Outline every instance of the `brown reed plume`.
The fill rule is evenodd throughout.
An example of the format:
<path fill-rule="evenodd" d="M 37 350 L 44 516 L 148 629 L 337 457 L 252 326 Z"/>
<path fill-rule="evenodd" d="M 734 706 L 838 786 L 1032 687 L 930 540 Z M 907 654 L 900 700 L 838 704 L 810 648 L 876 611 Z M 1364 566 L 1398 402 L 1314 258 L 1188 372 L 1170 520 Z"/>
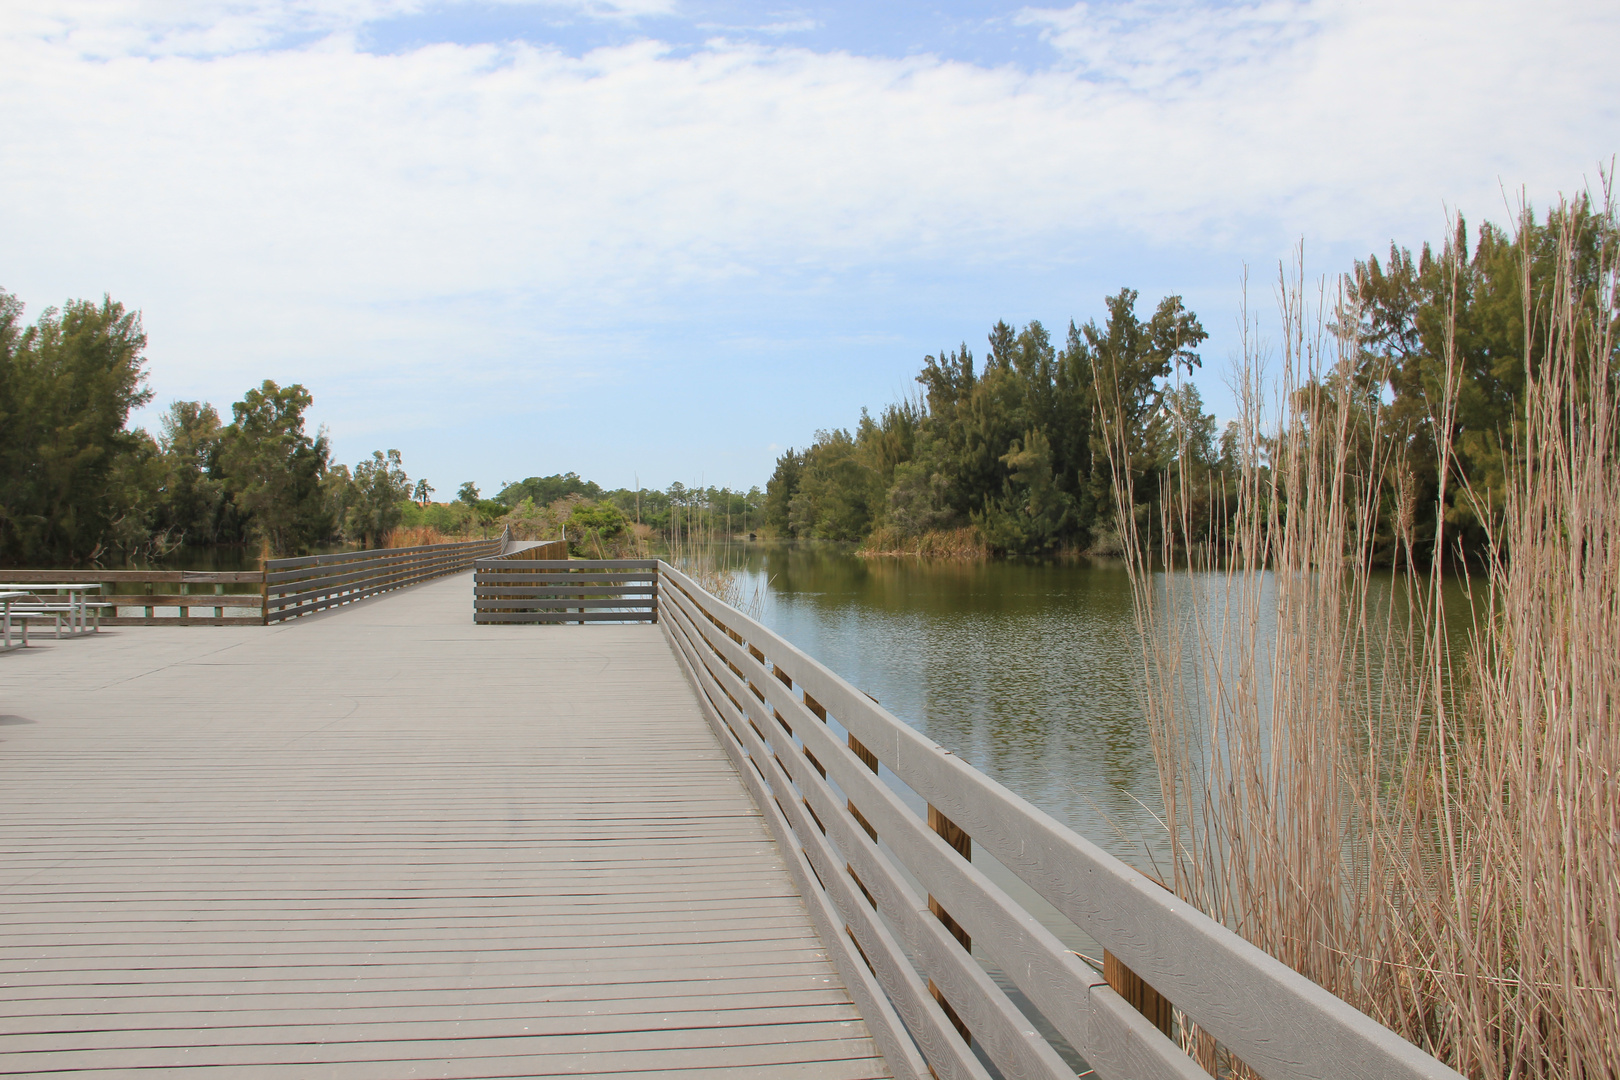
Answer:
<path fill-rule="evenodd" d="M 1552 291 L 1537 297 L 1523 247 L 1527 380 L 1522 430 L 1515 432 L 1505 506 L 1470 489 L 1449 492 L 1460 370 L 1448 339 L 1444 385 L 1433 404 L 1442 486 L 1435 506 L 1414 506 L 1404 441 L 1388 430 L 1381 372 L 1364 368 L 1347 293 L 1307 306 L 1302 272 L 1279 282 L 1283 333 L 1277 397 L 1268 399 L 1260 349 L 1245 311 L 1236 474 L 1229 482 L 1172 471 L 1153 512 L 1137 504 L 1136 473 L 1117 402 L 1100 401 L 1143 654 L 1146 706 L 1172 854 L 1164 883 L 1269 952 L 1472 1077 L 1616 1077 L 1620 1024 L 1615 992 L 1620 935 L 1620 740 L 1614 728 L 1620 680 L 1620 434 L 1616 425 L 1614 206 L 1606 191 L 1602 212 L 1587 222 L 1605 233 L 1597 283 L 1574 276 L 1578 216 L 1564 208 Z M 1494 557 L 1477 588 L 1448 574 L 1445 505 L 1455 493 L 1489 526 Z M 1207 1068 L 1247 1072 L 1184 1018 L 1183 1041 Z M 1373 570 L 1380 522 L 1393 525 L 1404 568 L 1391 577 Z M 1417 515 L 1434 515 L 1434 549 L 1413 550 Z M 1466 641 L 1451 639 L 1460 615 Z"/>

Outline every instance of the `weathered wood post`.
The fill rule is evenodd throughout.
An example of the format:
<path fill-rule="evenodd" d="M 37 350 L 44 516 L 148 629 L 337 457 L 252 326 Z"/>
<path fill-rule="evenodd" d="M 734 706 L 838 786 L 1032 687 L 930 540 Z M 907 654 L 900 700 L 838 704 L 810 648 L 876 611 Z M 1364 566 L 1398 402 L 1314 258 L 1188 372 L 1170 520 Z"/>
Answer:
<path fill-rule="evenodd" d="M 1111 988 L 1142 1014 L 1162 1032 L 1168 1036 L 1172 1034 L 1173 1016 L 1171 1003 L 1162 995 L 1110 952 L 1104 949 L 1104 976 Z"/>
<path fill-rule="evenodd" d="M 1172 1034 L 1172 1010 L 1170 1002 L 1136 974 L 1109 951 L 1104 950 L 1104 976 L 1110 986 L 1116 992 L 1167 1036 Z"/>
<path fill-rule="evenodd" d="M 971 837 L 929 802 L 927 808 L 928 826 L 939 835 L 965 859 L 971 862 Z M 955 921 L 930 893 L 927 906 L 971 956 L 971 938 L 962 926 Z M 971 1033 L 931 978 L 927 981 L 929 990 L 960 1034 L 971 1044 L 972 1038 Z"/>

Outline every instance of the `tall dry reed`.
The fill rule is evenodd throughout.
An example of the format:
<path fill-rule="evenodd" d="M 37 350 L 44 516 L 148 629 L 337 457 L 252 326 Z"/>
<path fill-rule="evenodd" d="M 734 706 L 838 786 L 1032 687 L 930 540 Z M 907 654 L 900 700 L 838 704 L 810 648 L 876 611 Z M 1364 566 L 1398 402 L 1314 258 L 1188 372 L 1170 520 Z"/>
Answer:
<path fill-rule="evenodd" d="M 976 526 L 967 526 L 950 529 L 928 530 L 920 533 L 906 533 L 892 526 L 879 526 L 861 545 L 856 554 L 862 556 L 911 556 L 940 559 L 986 559 L 992 554 L 981 532 Z"/>
<path fill-rule="evenodd" d="M 418 526 L 399 526 L 389 531 L 380 546 L 384 548 L 399 548 L 461 542 L 480 537 L 447 533 L 432 525 L 420 525 Z"/>
<path fill-rule="evenodd" d="M 1615 993 L 1620 916 L 1620 755 L 1614 712 L 1620 689 L 1620 460 L 1617 456 L 1613 260 L 1605 261 L 1595 297 L 1578 295 L 1571 267 L 1581 238 L 1565 233 L 1550 295 L 1535 296 L 1524 250 L 1528 385 L 1504 506 L 1486 506 L 1471 488 L 1449 493 L 1460 370 L 1451 341 L 1433 417 L 1443 482 L 1437 506 L 1414 505 L 1404 440 L 1387 431 L 1380 372 L 1366 370 L 1352 331 L 1360 322 L 1344 294 L 1307 305 L 1302 273 L 1279 283 L 1283 332 L 1277 395 L 1272 398 L 1248 314 L 1236 386 L 1242 426 L 1235 483 L 1201 490 L 1191 473 L 1173 474 L 1152 514 L 1139 505 L 1118 403 L 1100 403 L 1143 655 L 1147 712 L 1172 853 L 1164 883 L 1280 959 L 1472 1077 L 1615 1077 L 1620 1045 Z M 1492 531 L 1493 551 L 1467 642 L 1453 642 L 1446 598 L 1469 595 L 1447 576 L 1446 498 L 1468 499 Z M 1390 507 L 1404 568 L 1391 579 L 1373 572 L 1381 508 Z M 1184 1042 L 1206 1068 L 1246 1071 L 1183 1017 Z M 1418 515 L 1434 516 L 1435 549 L 1413 550 Z M 1615 207 L 1608 199 L 1599 225 L 1614 235 Z M 1206 525 L 1193 508 L 1215 507 Z"/>
<path fill-rule="evenodd" d="M 727 534 L 717 531 L 713 515 L 694 512 L 690 506 L 672 510 L 672 522 L 666 550 L 667 561 L 688 575 L 710 594 L 755 619 L 761 618 L 765 607 L 766 587 L 763 583 L 754 583 L 751 588 L 741 569 L 727 563 Z"/>

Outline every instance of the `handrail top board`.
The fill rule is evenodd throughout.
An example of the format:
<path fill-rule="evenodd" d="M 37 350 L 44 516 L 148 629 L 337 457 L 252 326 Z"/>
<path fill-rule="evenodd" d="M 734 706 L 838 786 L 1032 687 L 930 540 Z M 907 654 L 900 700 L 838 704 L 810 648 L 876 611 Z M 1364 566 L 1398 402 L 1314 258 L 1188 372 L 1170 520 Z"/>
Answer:
<path fill-rule="evenodd" d="M 19 583 L 36 583 L 54 581 L 81 583 L 174 583 L 197 584 L 259 584 L 262 580 L 262 571 L 119 570 L 69 569 L 0 569 L 0 576 Z"/>
<path fill-rule="evenodd" d="M 329 553 L 319 555 L 290 557 L 266 560 L 266 570 L 283 570 L 311 566 L 322 566 L 337 562 L 352 561 L 367 561 L 425 553 L 448 552 L 459 549 L 464 550 L 473 544 L 499 546 L 504 543 L 499 537 L 486 540 L 465 541 L 395 548 L 368 549 Z"/>

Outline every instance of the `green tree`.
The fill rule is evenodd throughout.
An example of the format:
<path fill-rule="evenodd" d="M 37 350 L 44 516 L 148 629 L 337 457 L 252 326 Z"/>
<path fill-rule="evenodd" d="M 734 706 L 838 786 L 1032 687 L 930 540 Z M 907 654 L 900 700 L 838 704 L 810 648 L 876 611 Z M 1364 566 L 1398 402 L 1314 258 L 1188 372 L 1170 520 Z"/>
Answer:
<path fill-rule="evenodd" d="M 108 523 L 102 542 L 104 548 L 128 558 L 156 558 L 169 553 L 183 538 L 162 524 L 164 488 L 168 470 L 164 456 L 157 442 L 142 428 L 129 432 L 128 445 L 113 458 L 110 480 L 110 488 L 120 494 L 115 513 Z"/>
<path fill-rule="evenodd" d="M 466 481 L 461 484 L 458 490 L 457 500 L 471 506 L 476 504 L 480 498 L 480 491 L 477 485 L 472 481 Z"/>
<path fill-rule="evenodd" d="M 370 548 L 382 544 L 390 531 L 398 525 L 403 513 L 401 503 L 409 500 L 411 488 L 403 467 L 400 451 L 392 449 L 385 451 L 374 451 L 370 459 L 358 463 L 353 474 L 354 500 L 349 509 L 346 532 L 360 538 L 364 547 Z"/>
<path fill-rule="evenodd" d="M 884 498 L 885 489 L 880 472 L 847 430 L 818 431 L 815 444 L 805 453 L 805 465 L 796 491 L 789 504 L 788 525 L 793 536 L 836 540 L 859 540 L 866 536 L 877 522 Z"/>
<path fill-rule="evenodd" d="M 1141 321 L 1134 312 L 1138 291 L 1126 288 L 1105 301 L 1109 316 L 1101 328 L 1093 320 L 1080 328 L 1092 366 L 1101 424 L 1093 434 L 1093 497 L 1097 505 L 1110 505 L 1113 477 L 1106 448 L 1111 440 L 1120 460 L 1128 460 L 1135 474 L 1137 499 L 1151 506 L 1157 505 L 1160 480 L 1166 466 L 1159 451 L 1171 418 L 1164 406 L 1172 387 L 1166 382 L 1176 370 L 1189 372 L 1202 364 L 1195 348 L 1208 337 L 1194 313 L 1185 309 L 1179 296 L 1164 297 L 1148 322 Z"/>
<path fill-rule="evenodd" d="M 1392 428 L 1412 475 L 1415 505 L 1432 503 L 1439 491 L 1437 422 L 1430 403 L 1441 399 L 1449 349 L 1454 351 L 1460 380 L 1451 435 L 1456 456 L 1452 465 L 1487 505 L 1499 506 L 1523 408 L 1527 346 L 1532 370 L 1546 345 L 1536 333 L 1527 340 L 1524 315 L 1526 283 L 1534 305 L 1545 308 L 1555 268 L 1560 232 L 1567 228 L 1575 238 L 1571 251 L 1575 301 L 1591 318 L 1596 312 L 1600 251 L 1619 242 L 1606 218 L 1585 197 L 1539 221 L 1528 207 L 1516 224 L 1516 234 L 1486 222 L 1471 246 L 1466 222 L 1459 217 L 1438 254 L 1426 243 L 1415 259 L 1410 250 L 1391 244 L 1386 263 L 1374 256 L 1356 264 L 1345 285 L 1353 303 L 1347 312 L 1361 349 L 1358 377 L 1366 394 L 1389 393 L 1386 425 Z M 1461 483 L 1449 484 L 1448 527 L 1467 553 L 1479 554 L 1486 540 L 1483 524 L 1475 519 L 1470 499 L 1460 497 Z M 1432 538 L 1432 525 L 1417 526 L 1413 538 L 1420 551 Z"/>
<path fill-rule="evenodd" d="M 773 474 L 767 485 L 764 510 L 765 523 L 777 536 L 791 536 L 790 508 L 804 471 L 805 454 L 791 448 L 778 457 Z"/>
<path fill-rule="evenodd" d="M 575 505 L 570 512 L 568 520 L 570 525 L 583 530 L 588 530 L 604 538 L 616 536 L 627 527 L 628 521 L 618 507 L 605 503 L 582 502 Z"/>
<path fill-rule="evenodd" d="M 536 506 L 544 507 L 571 495 L 595 501 L 602 499 L 605 493 L 595 482 L 582 480 L 574 471 L 545 477 L 533 476 L 519 482 L 504 485 L 497 496 L 498 500 L 510 507 L 515 507 L 526 498 L 532 499 Z"/>
<path fill-rule="evenodd" d="M 224 430 L 220 454 L 221 466 L 234 504 L 250 522 L 253 535 L 267 543 L 273 554 L 297 554 L 330 538 L 336 526 L 322 482 L 329 460 L 329 447 L 324 431 L 312 437 L 305 431 L 304 414 L 314 399 L 299 383 L 283 388 L 266 379 L 261 387 L 247 391 L 243 400 L 232 405 L 234 421 Z"/>
<path fill-rule="evenodd" d="M 61 310 L 46 308 L 33 326 L 22 327 L 23 306 L 15 297 L 0 290 L 0 562 L 11 565 L 51 562 L 72 564 L 97 558 L 111 541 L 114 524 L 150 510 L 139 486 L 148 480 L 149 441 L 125 429 L 129 412 L 151 399 L 145 380 L 143 351 L 146 343 L 139 316 L 105 296 L 101 302 L 69 301 Z M 143 461 L 120 465 L 121 456 L 142 455 Z"/>
<path fill-rule="evenodd" d="M 1001 499 L 986 502 L 986 510 L 974 517 L 988 543 L 996 549 L 1025 554 L 1044 553 L 1055 547 L 1063 535 L 1073 510 L 1073 498 L 1055 485 L 1050 442 L 1038 428 L 1030 428 L 1022 441 L 1015 439 L 1002 459 L 1009 471 Z"/>
<path fill-rule="evenodd" d="M 583 501 L 573 505 L 566 520 L 565 532 L 570 544 L 570 550 L 575 554 L 590 557 L 608 557 L 603 545 L 624 534 L 629 522 L 620 509 L 611 503 Z"/>
<path fill-rule="evenodd" d="M 201 401 L 174 401 L 162 415 L 158 440 L 164 467 L 157 527 L 180 543 L 207 544 L 230 538 L 234 525 L 239 530 L 220 471 L 219 460 L 223 436 L 222 420 L 213 406 Z"/>

